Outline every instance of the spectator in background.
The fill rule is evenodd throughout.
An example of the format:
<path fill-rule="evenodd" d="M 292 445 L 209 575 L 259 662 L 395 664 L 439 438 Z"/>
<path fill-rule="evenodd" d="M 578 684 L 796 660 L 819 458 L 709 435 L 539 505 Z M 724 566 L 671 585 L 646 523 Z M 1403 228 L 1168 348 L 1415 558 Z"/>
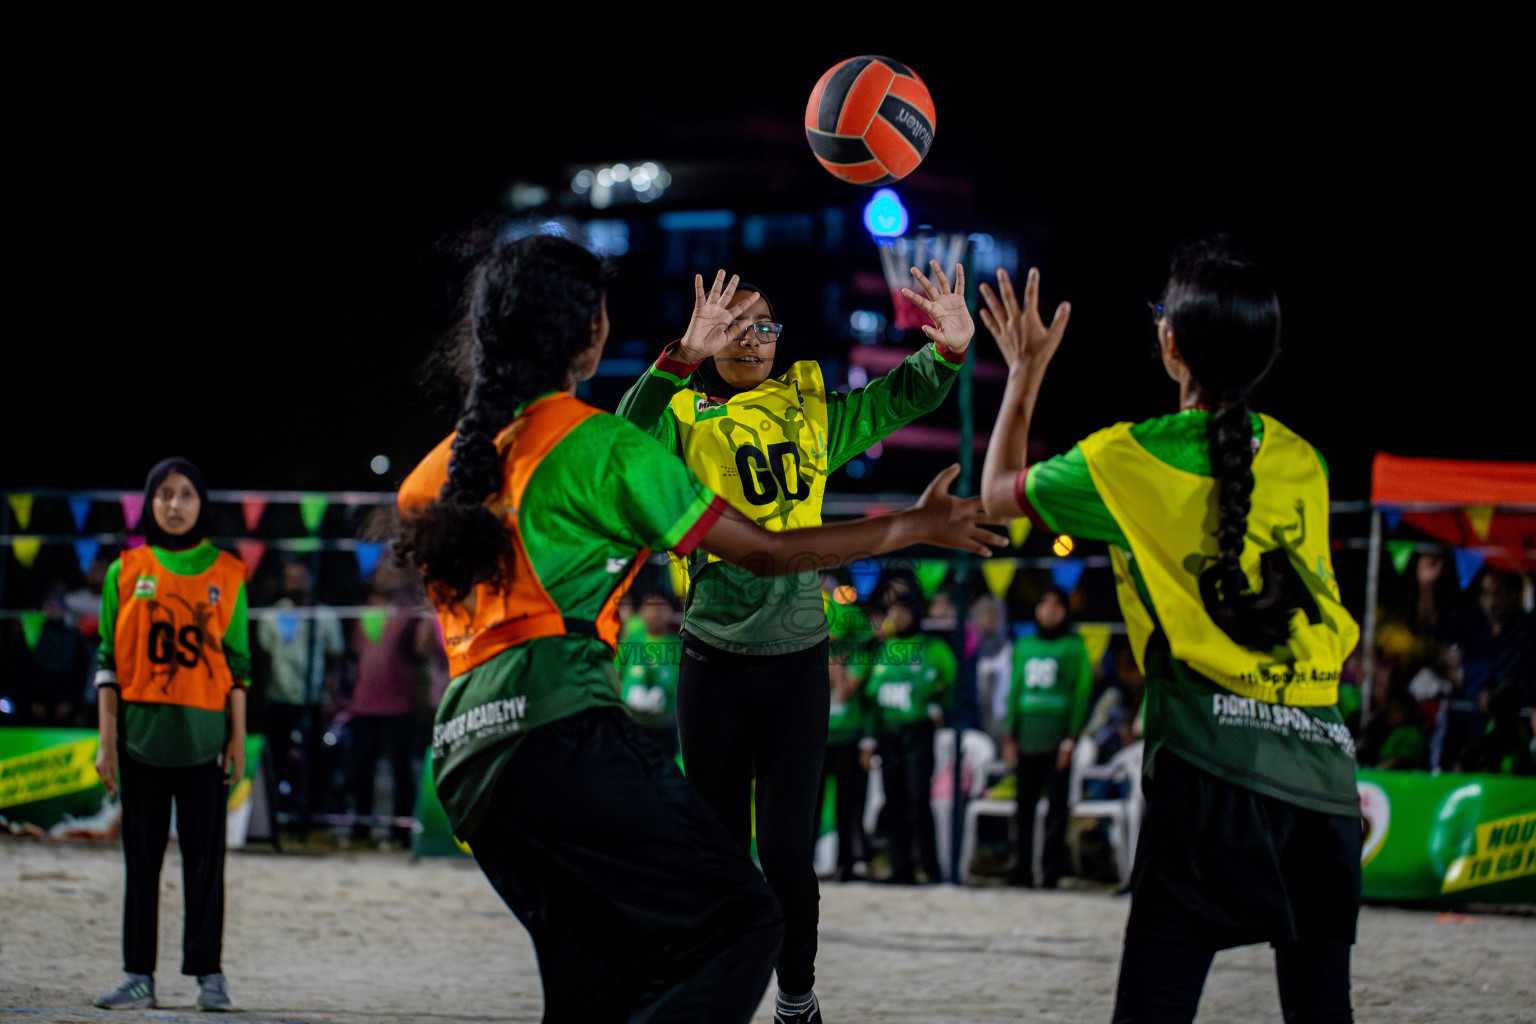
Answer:
<path fill-rule="evenodd" d="M 283 567 L 282 597 L 271 606 L 279 613 L 259 619 L 256 629 L 256 643 L 271 659 L 266 688 L 266 734 L 278 783 L 279 806 L 297 807 L 306 817 L 312 807 L 316 740 L 324 721 L 322 705 L 334 705 L 336 696 L 335 668 L 346 651 L 340 619 L 333 610 L 314 601 L 311 572 L 303 561 L 288 561 Z"/>
<path fill-rule="evenodd" d="M 875 654 L 864 689 L 876 733 L 886 805 L 886 824 L 890 851 L 891 883 L 916 884 L 918 868 L 930 884 L 941 881 L 930 795 L 934 766 L 934 732 L 944 719 L 943 701 L 947 700 L 957 672 L 953 650 L 939 638 L 922 636 L 917 629 L 922 619 L 920 598 L 910 586 L 887 587 L 882 629 L 886 638 Z"/>
<path fill-rule="evenodd" d="M 868 712 L 861 686 L 867 677 L 875 639 L 867 617 L 857 604 L 828 600 L 827 607 L 831 643 L 829 670 L 830 700 L 828 732 L 822 775 L 817 791 L 816 826 L 819 832 L 828 779 L 835 780 L 834 818 L 838 841 L 837 881 L 849 881 L 856 876 L 856 865 L 868 862 L 868 839 L 862 828 L 868 784 L 865 750 L 873 750 L 873 740 L 866 742 Z M 850 596 L 854 588 L 848 587 L 844 596 Z"/>
<path fill-rule="evenodd" d="M 359 820 L 354 824 L 353 839 L 364 842 L 372 836 L 367 819 L 373 815 L 376 765 L 381 757 L 389 759 L 393 784 L 393 841 L 408 847 L 412 830 L 400 821 L 413 815 L 416 793 L 413 759 L 417 753 L 414 737 L 414 717 L 424 664 L 435 655 L 439 645 L 433 621 L 419 613 L 421 606 L 398 571 L 386 564 L 377 571 L 368 604 L 388 610 L 374 638 L 368 622 L 359 622 L 353 634 L 353 648 L 357 661 L 357 677 L 349 711 L 354 808 Z"/>
<path fill-rule="evenodd" d="M 1428 746 L 1417 704 L 1406 690 L 1397 687 L 1389 693 L 1385 705 L 1366 728 L 1358 747 L 1360 764 L 1384 770 L 1418 770 L 1428 767 Z"/>
<path fill-rule="evenodd" d="M 1080 735 L 1090 738 L 1096 743 L 1098 763 L 1104 763 L 1127 746 L 1141 740 L 1145 683 L 1144 675 L 1137 664 L 1128 639 L 1123 635 L 1114 635 L 1110 640 L 1103 661 L 1104 684 L 1091 702 L 1092 708 Z"/>
<path fill-rule="evenodd" d="M 1503 760 L 1500 752 L 1510 739 L 1509 734 L 1489 745 L 1489 712 L 1498 712 L 1497 722 L 1505 722 L 1504 735 L 1520 709 L 1536 701 L 1536 635 L 1532 615 L 1522 607 L 1523 578 L 1518 574 L 1490 568 L 1481 575 L 1478 609 L 1452 627 L 1447 661 L 1456 695 L 1442 704 L 1436 727 L 1437 765 L 1458 770 L 1500 770 L 1493 766 Z"/>
<path fill-rule="evenodd" d="M 967 634 L 967 657 L 975 657 L 977 695 L 981 728 L 1001 747 L 1006 742 L 1008 703 L 1011 685 L 1012 647 L 1009 635 L 1006 606 L 1003 601 L 984 594 L 972 603 Z"/>
<path fill-rule="evenodd" d="M 639 606 L 640 629 L 628 634 L 621 642 L 619 666 L 621 673 L 621 696 L 635 720 L 670 758 L 678 754 L 676 702 L 677 683 L 682 651 L 681 639 L 674 621 L 674 605 L 671 597 L 653 590 L 642 597 Z"/>
<path fill-rule="evenodd" d="M 1048 588 L 1035 606 L 1036 634 L 1022 636 L 1015 642 L 1004 760 L 1017 770 L 1017 827 L 1020 851 L 1009 883 L 1033 888 L 1033 834 L 1036 803 L 1043 791 L 1048 803 L 1041 862 L 1041 888 L 1055 888 L 1069 865 L 1066 844 L 1070 767 L 1077 737 L 1085 724 L 1093 675 L 1083 639 L 1071 629 L 1067 592 L 1055 586 Z"/>
<path fill-rule="evenodd" d="M 9 681 L 11 698 L 20 724 L 44 727 L 70 727 L 75 725 L 93 672 L 96 649 L 95 644 L 81 634 L 79 618 L 67 609 L 63 585 L 55 583 L 49 590 L 43 601 L 44 621 L 28 657 L 21 661 L 18 676 Z"/>

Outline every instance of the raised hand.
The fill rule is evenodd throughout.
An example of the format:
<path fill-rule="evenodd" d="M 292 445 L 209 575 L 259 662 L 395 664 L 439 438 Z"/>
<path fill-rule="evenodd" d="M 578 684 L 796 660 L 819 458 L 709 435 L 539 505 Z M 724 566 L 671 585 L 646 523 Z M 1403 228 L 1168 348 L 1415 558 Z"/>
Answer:
<path fill-rule="evenodd" d="M 981 497 L 965 498 L 951 495 L 948 490 L 960 472 L 960 464 L 954 464 L 938 474 L 928 485 L 914 510 L 922 515 L 922 540 L 927 543 L 964 550 L 983 556 L 992 554 L 992 548 L 1006 546 L 1009 542 L 1006 536 L 984 528 L 992 521 L 984 511 Z"/>
<path fill-rule="evenodd" d="M 1071 312 L 1070 302 L 1060 302 L 1049 326 L 1043 322 L 1038 312 L 1039 276 L 1038 268 L 1030 268 L 1022 304 L 1017 301 L 1009 275 L 1002 269 L 997 270 L 998 290 L 995 294 L 986 282 L 979 287 L 985 308 L 981 310 L 982 321 L 997 342 L 1004 358 L 1010 369 L 1027 362 L 1046 365 L 1054 355 L 1063 337 Z"/>
<path fill-rule="evenodd" d="M 695 275 L 695 306 L 687 328 L 674 353 L 677 358 L 685 362 L 698 363 L 712 357 L 730 341 L 729 328 L 745 311 L 756 298 L 755 294 L 733 307 L 731 303 L 739 283 L 739 276 L 733 274 L 727 282 L 724 269 L 718 271 L 709 291 L 705 292 L 702 275 Z"/>
<path fill-rule="evenodd" d="M 968 348 L 974 334 L 974 322 L 964 300 L 964 267 L 957 263 L 953 287 L 936 260 L 930 261 L 933 277 L 932 281 L 917 268 L 911 268 L 911 273 L 923 290 L 921 296 L 911 288 L 903 288 L 902 293 L 934 321 L 934 326 L 923 325 L 922 330 L 929 339 L 944 346 L 956 355 L 963 354 Z"/>

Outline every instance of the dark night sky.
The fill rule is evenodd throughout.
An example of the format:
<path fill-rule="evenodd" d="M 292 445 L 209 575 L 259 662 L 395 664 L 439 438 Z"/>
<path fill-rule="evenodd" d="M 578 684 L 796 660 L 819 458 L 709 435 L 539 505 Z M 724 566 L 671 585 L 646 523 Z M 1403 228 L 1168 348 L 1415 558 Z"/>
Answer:
<path fill-rule="evenodd" d="M 495 207 L 513 179 L 556 182 L 565 164 L 651 154 L 663 160 L 783 150 L 811 164 L 794 135 L 810 86 L 828 65 L 858 53 L 886 53 L 914 66 L 933 90 L 940 120 L 928 170 L 967 178 L 989 223 L 1037 231 L 1048 300 L 1073 299 L 1074 323 L 1045 387 L 1039 423 L 1063 443 L 1107 423 L 1170 409 L 1172 386 L 1152 372 L 1144 302 L 1158 293 L 1172 248 L 1216 228 L 1230 231 L 1275 276 L 1286 311 L 1286 354 L 1258 402 L 1318 443 L 1333 464 L 1336 496 L 1364 496 L 1371 453 L 1531 458 L 1528 288 L 1512 286 L 1529 214 L 1528 171 L 1516 148 L 1529 129 L 1528 91 L 1493 27 L 1436 27 L 1412 38 L 1318 24 L 1195 30 L 1162 23 L 1106 35 L 1102 26 L 998 23 L 955 6 L 935 22 L 848 14 L 801 25 L 788 8 L 671 30 L 630 4 L 611 17 L 582 14 L 581 34 L 526 22 L 526 6 L 491 19 L 389 7 L 287 16 L 219 14 L 217 22 L 65 21 L 34 25 L 14 39 L 35 61 L 12 94 L 13 211 L 23 230 L 11 253 L 13 299 L 0 372 L 0 486 L 137 486 L 149 464 L 173 450 L 200 462 L 214 487 L 377 488 L 366 460 L 380 450 L 402 463 L 429 448 L 442 421 L 414 385 L 414 369 L 443 321 L 433 241 Z M 680 325 L 624 324 L 624 335 L 670 339 Z M 779 125 L 759 142 L 737 124 Z"/>

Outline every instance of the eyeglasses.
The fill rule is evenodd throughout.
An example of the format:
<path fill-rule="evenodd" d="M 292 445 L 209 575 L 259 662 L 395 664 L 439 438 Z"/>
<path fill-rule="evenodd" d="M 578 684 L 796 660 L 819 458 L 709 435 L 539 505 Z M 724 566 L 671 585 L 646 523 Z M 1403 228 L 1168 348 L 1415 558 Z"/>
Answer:
<path fill-rule="evenodd" d="M 760 344 L 771 344 L 779 340 L 784 324 L 766 321 L 758 321 L 745 325 L 740 334 L 731 339 L 737 341 L 745 340 L 750 332 Z"/>
<path fill-rule="evenodd" d="M 1151 315 L 1152 322 L 1154 326 L 1160 326 L 1161 322 L 1166 318 L 1168 314 L 1166 308 L 1161 304 L 1151 301 L 1146 302 Z"/>

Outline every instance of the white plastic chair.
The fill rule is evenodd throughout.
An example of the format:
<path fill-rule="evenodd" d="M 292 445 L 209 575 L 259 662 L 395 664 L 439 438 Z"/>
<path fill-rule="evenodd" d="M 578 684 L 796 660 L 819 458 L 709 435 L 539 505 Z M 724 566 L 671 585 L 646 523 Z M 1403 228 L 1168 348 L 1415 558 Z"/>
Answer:
<path fill-rule="evenodd" d="M 1097 764 L 1098 746 L 1091 738 L 1083 737 L 1077 741 L 1072 761 L 1069 788 L 1069 813 L 1072 818 L 1093 818 L 1107 820 L 1111 847 L 1121 881 L 1129 881 L 1138 837 L 1143 805 L 1141 782 L 1143 743 L 1139 741 L 1127 746 L 1102 765 Z M 1106 799 L 1088 799 L 1083 796 L 1084 783 L 1091 780 L 1101 780 L 1128 785 L 1126 796 Z M 1073 839 L 1072 848 L 1076 871 L 1081 872 L 1080 843 Z"/>
<path fill-rule="evenodd" d="M 946 728 L 935 731 L 935 766 L 931 789 L 931 805 L 935 824 L 937 856 L 941 870 L 946 878 L 950 875 L 950 839 L 953 803 L 952 787 L 954 764 L 954 729 Z M 996 761 L 998 754 L 996 742 L 982 730 L 966 729 L 961 739 L 962 777 L 968 800 L 976 802 L 985 790 L 988 767 Z"/>

